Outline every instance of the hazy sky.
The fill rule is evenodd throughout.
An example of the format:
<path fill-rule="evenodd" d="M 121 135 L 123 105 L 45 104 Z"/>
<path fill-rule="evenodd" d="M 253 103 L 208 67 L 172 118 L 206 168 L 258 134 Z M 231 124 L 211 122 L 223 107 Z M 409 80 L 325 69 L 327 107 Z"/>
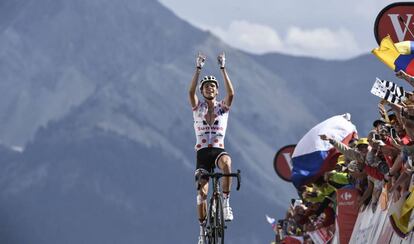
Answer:
<path fill-rule="evenodd" d="M 395 1 L 383 0 L 275 0 L 257 0 L 253 1 L 245 0 L 161 0 L 159 1 L 172 10 L 179 16 L 194 25 L 205 30 L 209 30 L 226 42 L 234 47 L 253 53 L 280 52 L 291 54 L 318 57 L 329 59 L 341 59 L 353 57 L 363 53 L 367 53 L 373 48 L 377 46 L 374 35 L 374 24 L 377 14 L 386 6 Z"/>

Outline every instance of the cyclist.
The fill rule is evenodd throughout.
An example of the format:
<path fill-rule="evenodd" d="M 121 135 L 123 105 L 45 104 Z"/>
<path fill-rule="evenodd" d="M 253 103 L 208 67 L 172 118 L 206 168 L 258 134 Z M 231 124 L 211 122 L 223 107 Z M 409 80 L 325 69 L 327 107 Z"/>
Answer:
<path fill-rule="evenodd" d="M 195 135 L 197 141 L 195 147 L 197 158 L 195 177 L 200 186 L 197 196 L 197 209 L 200 226 L 199 244 L 203 244 L 206 242 L 205 237 L 205 229 L 207 214 L 208 177 L 203 176 L 203 173 L 211 172 L 216 167 L 226 173 L 231 173 L 231 160 L 230 155 L 224 150 L 224 139 L 226 130 L 229 111 L 233 99 L 234 93 L 232 84 L 225 68 L 225 54 L 221 53 L 217 58 L 224 81 L 226 91 L 226 95 L 224 99 L 220 101 L 216 100 L 218 93 L 219 84 L 217 80 L 214 76 L 206 76 L 200 81 L 199 88 L 200 92 L 204 99 L 200 101 L 196 94 L 197 83 L 203 66 L 204 66 L 206 57 L 199 53 L 196 59 L 196 69 L 189 88 L 189 98 L 193 111 Z M 222 187 L 223 189 L 223 213 L 225 221 L 231 221 L 233 218 L 232 210 L 229 204 L 229 200 L 231 183 L 231 177 L 223 177 Z"/>

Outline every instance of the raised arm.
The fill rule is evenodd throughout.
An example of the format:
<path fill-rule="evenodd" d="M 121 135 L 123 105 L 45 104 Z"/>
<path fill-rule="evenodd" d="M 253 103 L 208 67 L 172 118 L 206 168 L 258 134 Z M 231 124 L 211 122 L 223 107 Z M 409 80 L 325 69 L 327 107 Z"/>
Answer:
<path fill-rule="evenodd" d="M 414 77 L 406 73 L 402 70 L 398 70 L 400 71 L 396 72 L 396 75 L 398 78 L 406 80 L 410 85 L 414 87 Z"/>
<path fill-rule="evenodd" d="M 198 53 L 198 55 L 196 59 L 196 69 L 189 87 L 189 97 L 190 103 L 193 109 L 198 105 L 198 98 L 196 94 L 197 84 L 201 70 L 204 65 L 206 57 L 200 53 Z"/>
<path fill-rule="evenodd" d="M 382 100 L 384 103 L 385 104 L 389 105 L 394 112 L 396 116 L 398 122 L 399 122 L 402 126 L 403 122 L 401 115 L 401 110 L 403 107 L 401 105 L 390 103 L 385 100 Z"/>
<path fill-rule="evenodd" d="M 406 132 L 410 138 L 414 138 L 414 107 L 411 105 L 406 105 L 404 106 L 390 103 L 389 105 L 391 106 L 396 113 L 397 118 L 402 125 L 403 125 Z"/>
<path fill-rule="evenodd" d="M 357 203 L 359 207 L 360 208 L 364 203 L 372 194 L 374 188 L 374 184 L 369 178 L 368 181 L 368 186 L 364 193 L 363 194 L 357 202 Z"/>
<path fill-rule="evenodd" d="M 234 95 L 234 91 L 232 83 L 227 73 L 225 66 L 225 55 L 223 51 L 218 57 L 218 61 L 221 71 L 222 75 L 223 75 L 226 92 L 226 95 L 224 99 L 225 104 L 229 107 L 231 106 L 233 99 Z"/>
<path fill-rule="evenodd" d="M 357 150 L 350 148 L 346 145 L 341 142 L 334 140 L 336 139 L 331 138 L 326 135 L 319 135 L 322 140 L 327 141 L 332 145 L 339 151 L 347 158 L 353 160 L 362 161 L 362 163 L 364 159 L 363 157 Z"/>
<path fill-rule="evenodd" d="M 384 118 L 387 123 L 391 122 L 390 121 L 386 110 L 384 105 L 386 100 L 381 100 L 379 104 L 378 105 L 379 112 L 382 118 Z"/>

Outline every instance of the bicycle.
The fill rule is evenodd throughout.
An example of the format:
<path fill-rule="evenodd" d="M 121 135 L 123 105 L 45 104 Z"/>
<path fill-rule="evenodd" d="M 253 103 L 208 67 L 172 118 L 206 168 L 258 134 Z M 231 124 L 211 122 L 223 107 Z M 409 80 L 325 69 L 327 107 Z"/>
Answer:
<path fill-rule="evenodd" d="M 209 201 L 208 220 L 206 227 L 206 238 L 209 244 L 224 244 L 224 233 L 226 228 L 223 215 L 222 192 L 220 187 L 220 183 L 219 179 L 222 177 L 237 177 L 237 192 L 240 188 L 240 180 L 241 182 L 240 174 L 240 170 L 237 170 L 237 173 L 233 173 L 227 174 L 215 172 L 202 174 L 211 178 L 212 180 L 212 185 L 213 193 L 212 193 Z M 198 188 L 199 190 L 200 184 Z"/>

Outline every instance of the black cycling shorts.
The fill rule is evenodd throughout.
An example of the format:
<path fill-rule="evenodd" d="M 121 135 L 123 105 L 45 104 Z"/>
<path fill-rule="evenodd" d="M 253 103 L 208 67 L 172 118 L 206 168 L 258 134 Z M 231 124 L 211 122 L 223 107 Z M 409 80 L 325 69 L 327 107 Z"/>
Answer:
<path fill-rule="evenodd" d="M 196 171 L 195 173 L 197 177 L 198 172 L 203 171 L 212 172 L 215 167 L 219 168 L 218 167 L 217 163 L 221 156 L 225 155 L 229 155 L 224 149 L 220 148 L 214 148 L 210 147 L 212 148 L 204 148 L 197 151 L 197 160 Z"/>

